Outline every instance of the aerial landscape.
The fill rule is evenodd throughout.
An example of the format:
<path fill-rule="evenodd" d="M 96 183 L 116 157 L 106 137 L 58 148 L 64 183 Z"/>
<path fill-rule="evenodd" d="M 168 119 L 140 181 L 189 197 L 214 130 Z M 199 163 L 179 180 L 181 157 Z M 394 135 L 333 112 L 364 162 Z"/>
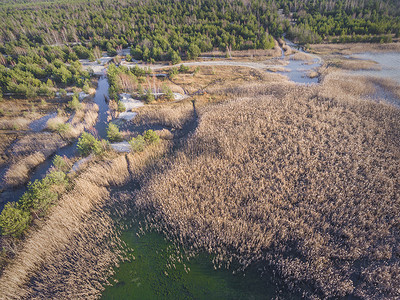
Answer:
<path fill-rule="evenodd" d="M 396 0 L 96 0 L 0 0 L 0 299 L 400 299 L 400 2 Z"/>

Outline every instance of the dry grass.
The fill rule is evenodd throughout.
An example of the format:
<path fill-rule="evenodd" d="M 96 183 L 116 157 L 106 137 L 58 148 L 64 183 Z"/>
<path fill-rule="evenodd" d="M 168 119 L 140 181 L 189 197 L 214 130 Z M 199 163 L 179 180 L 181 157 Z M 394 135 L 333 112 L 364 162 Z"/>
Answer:
<path fill-rule="evenodd" d="M 347 43 L 345 44 L 316 44 L 310 45 L 310 50 L 314 53 L 323 55 L 332 53 L 346 55 L 350 55 L 356 53 L 367 52 L 365 51 L 378 53 L 381 52 L 400 52 L 400 43 L 381 44 L 375 43 L 369 44 L 371 43 Z"/>
<path fill-rule="evenodd" d="M 166 151 L 168 144 L 164 143 L 159 143 L 148 148 L 139 155 L 132 155 L 120 156 L 110 160 L 92 165 L 74 180 L 73 189 L 62 197 L 56 207 L 51 210 L 46 220 L 35 229 L 31 231 L 24 242 L 22 249 L 5 269 L 0 279 L 0 299 L 9 299 L 33 298 L 38 299 L 50 298 L 57 299 L 97 299 L 103 289 L 104 284 L 123 253 L 118 250 L 120 242 L 116 237 L 115 228 L 112 221 L 102 208 L 109 196 L 108 187 L 116 185 L 122 185 L 132 178 L 139 175 L 147 164 Z"/>
<path fill-rule="evenodd" d="M 31 122 L 31 120 L 27 118 L 19 117 L 11 119 L 4 119 L 0 120 L 0 129 L 5 130 L 27 130 L 28 128 L 28 126 Z"/>
<path fill-rule="evenodd" d="M 41 133 L 34 133 L 26 134 L 13 144 L 7 151 L 10 162 L 4 179 L 3 184 L 11 186 L 15 186 L 27 182 L 29 173 L 32 169 L 41 163 L 59 148 L 67 145 L 69 143 L 56 133 L 43 132 Z"/>
<path fill-rule="evenodd" d="M 153 105 L 149 107 L 142 107 L 139 112 L 137 116 L 133 120 L 133 122 L 138 125 L 149 124 L 160 124 L 160 125 L 178 129 L 181 129 L 184 123 L 187 122 L 192 115 L 193 109 L 193 104 L 189 101 L 184 101 L 166 106 L 162 105 Z"/>
<path fill-rule="evenodd" d="M 6 151 L 9 148 L 13 141 L 14 141 L 18 138 L 18 134 L 16 133 L 9 134 L 0 132 L 0 141 L 1 139 L 0 148 L 0 165 L 2 165 L 9 161 L 9 157 Z"/>
<path fill-rule="evenodd" d="M 155 132 L 161 139 L 168 140 L 172 140 L 174 136 L 173 135 L 170 130 L 166 129 L 161 129 L 163 130 L 156 130 Z"/>
<path fill-rule="evenodd" d="M 33 168 L 41 163 L 45 161 L 45 156 L 40 152 L 34 152 L 34 153 L 22 158 L 18 159 L 15 164 L 11 165 L 6 172 L 3 181 L 8 185 L 17 186 L 26 182 L 29 180 L 29 174 L 32 168 Z"/>
<path fill-rule="evenodd" d="M 63 116 L 56 116 L 56 117 L 49 119 L 46 124 L 46 128 L 52 131 L 56 131 L 59 125 L 64 124 L 68 119 L 67 117 Z"/>
<path fill-rule="evenodd" d="M 298 52 L 298 51 L 289 58 L 295 60 L 307 61 L 311 61 L 315 59 L 316 58 L 311 55 L 303 52 Z"/>
<path fill-rule="evenodd" d="M 337 97 L 327 87 L 321 92 L 318 87 L 287 87 L 281 97 L 272 96 L 267 88 L 253 86 L 248 89 L 247 96 L 225 104 L 210 107 L 202 112 L 199 126 L 184 148 L 171 159 L 167 159 L 162 169 L 156 169 L 136 199 L 137 205 L 149 214 L 149 221 L 172 238 L 194 248 L 217 253 L 217 263 L 228 264 L 235 258 L 245 267 L 255 262 L 271 265 L 291 290 L 301 292 L 306 297 L 336 298 L 351 295 L 372 299 L 397 299 L 400 294 L 399 233 L 400 196 L 400 110 L 387 105 L 357 99 L 351 95 L 347 98 Z M 238 94 L 243 94 L 247 87 L 239 87 Z"/>
<path fill-rule="evenodd" d="M 277 42 L 275 42 L 275 47 L 272 49 L 267 50 L 257 49 L 253 49 L 237 51 L 230 51 L 231 58 L 236 59 L 236 58 L 241 59 L 245 58 L 250 59 L 266 59 L 276 57 L 280 57 L 281 55 L 281 51 L 279 46 Z M 201 57 L 226 57 L 227 53 L 228 52 L 222 51 L 218 51 L 214 50 L 216 51 L 206 52 L 202 53 Z"/>
<path fill-rule="evenodd" d="M 346 74 L 346 73 L 338 71 L 333 71 L 324 77 L 323 81 L 322 90 L 322 94 L 327 97 L 333 97 L 333 96 L 342 98 L 367 96 L 373 94 L 375 91 L 374 85 L 368 77 L 363 76 Z"/>
<path fill-rule="evenodd" d="M 359 70 L 380 70 L 381 68 L 379 64 L 377 62 L 369 60 L 351 59 L 341 59 L 339 60 L 334 62 L 334 65 L 338 67 L 339 68 L 346 70 L 354 70 L 352 71 Z"/>
<path fill-rule="evenodd" d="M 374 83 L 374 84 L 379 86 L 390 92 L 399 99 L 400 99 L 400 87 L 399 83 L 398 83 L 392 79 L 386 78 L 376 77 L 378 78 L 370 77 L 369 76 L 369 80 Z"/>

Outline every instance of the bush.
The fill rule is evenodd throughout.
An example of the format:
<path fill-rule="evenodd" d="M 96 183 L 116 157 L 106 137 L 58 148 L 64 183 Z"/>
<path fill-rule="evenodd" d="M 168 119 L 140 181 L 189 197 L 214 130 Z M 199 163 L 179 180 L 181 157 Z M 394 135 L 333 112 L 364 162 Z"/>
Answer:
<path fill-rule="evenodd" d="M 14 237 L 18 237 L 22 235 L 26 230 L 30 224 L 31 218 L 30 213 L 19 208 L 16 202 L 10 202 L 5 205 L 3 210 L 0 215 L 0 224 L 2 235 L 9 235 Z"/>
<path fill-rule="evenodd" d="M 64 134 L 70 130 L 70 125 L 65 123 L 58 123 L 56 127 L 56 131 L 61 135 L 63 135 Z"/>
<path fill-rule="evenodd" d="M 157 143 L 159 141 L 159 137 L 152 129 L 148 130 L 144 133 L 143 137 L 146 143 L 149 144 Z"/>
<path fill-rule="evenodd" d="M 162 87 L 162 91 L 165 95 L 165 98 L 168 100 L 174 100 L 174 95 L 171 89 L 165 84 L 164 83 Z"/>
<path fill-rule="evenodd" d="M 132 138 L 129 142 L 132 150 L 132 152 L 142 152 L 144 150 L 146 142 L 145 141 L 144 137 L 140 135 L 139 134 L 136 138 Z"/>
<path fill-rule="evenodd" d="M 64 158 L 58 155 L 55 155 L 53 159 L 53 165 L 55 169 L 59 171 L 66 172 L 68 170 L 68 166 Z"/>
<path fill-rule="evenodd" d="M 58 200 L 59 193 L 55 186 L 58 186 L 63 189 L 67 185 L 67 181 L 65 173 L 61 171 L 53 171 L 41 180 L 36 180 L 28 185 L 28 191 L 24 193 L 18 202 L 19 206 L 23 209 L 27 211 L 33 210 L 36 215 L 44 215 L 49 207 L 53 204 Z"/>
<path fill-rule="evenodd" d="M 179 72 L 181 73 L 185 73 L 189 72 L 189 67 L 182 64 L 181 64 L 179 68 Z"/>
<path fill-rule="evenodd" d="M 89 94 L 89 90 L 90 88 L 88 83 L 86 82 L 83 87 L 82 89 L 84 93 Z"/>
<path fill-rule="evenodd" d="M 168 73 L 170 78 L 173 79 L 179 72 L 178 73 L 178 68 L 176 67 L 171 67 L 173 68 L 169 69 L 169 73 Z"/>
<path fill-rule="evenodd" d="M 118 109 L 117 107 L 118 112 L 123 112 L 127 109 L 126 108 L 123 102 L 119 101 L 118 102 Z"/>
<path fill-rule="evenodd" d="M 82 107 L 81 103 L 80 103 L 77 95 L 74 95 L 71 101 L 68 102 L 68 107 L 71 111 L 72 110 L 76 111 L 81 109 Z"/>
<path fill-rule="evenodd" d="M 149 103 L 155 100 L 154 94 L 152 93 L 151 89 L 148 89 L 145 96 L 145 102 L 148 103 Z"/>
<path fill-rule="evenodd" d="M 59 95 L 63 97 L 66 96 L 67 93 L 65 89 L 60 89 L 59 91 Z"/>
<path fill-rule="evenodd" d="M 101 154 L 104 150 L 101 141 L 98 140 L 92 135 L 90 133 L 84 132 L 81 136 L 78 141 L 78 145 L 77 146 L 79 151 L 81 155 L 86 156 L 93 152 L 97 155 Z"/>
<path fill-rule="evenodd" d="M 119 130 L 118 126 L 112 123 L 111 122 L 108 126 L 107 133 L 107 139 L 111 141 L 112 142 L 119 142 L 123 140 L 122 135 Z"/>

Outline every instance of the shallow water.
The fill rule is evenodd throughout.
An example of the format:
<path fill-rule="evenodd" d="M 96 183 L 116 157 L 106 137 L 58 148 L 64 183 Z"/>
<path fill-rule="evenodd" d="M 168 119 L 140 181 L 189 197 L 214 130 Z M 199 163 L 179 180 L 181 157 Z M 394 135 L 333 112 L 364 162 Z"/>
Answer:
<path fill-rule="evenodd" d="M 317 84 L 319 81 L 318 77 L 312 78 L 307 75 L 312 71 L 314 71 L 321 66 L 321 59 L 317 57 L 311 61 L 295 60 L 290 58 L 293 56 L 289 54 L 289 61 L 288 65 L 284 66 L 285 72 L 276 72 L 286 76 L 292 81 L 298 84 Z M 285 43 L 292 48 L 304 53 L 310 54 L 304 51 L 297 45 L 286 39 L 285 38 Z M 279 59 L 285 59 L 284 51 L 282 49 L 282 57 Z"/>
<path fill-rule="evenodd" d="M 381 70 L 368 70 L 354 71 L 355 74 L 365 75 L 372 76 L 376 77 L 389 78 L 395 81 L 400 84 L 400 52 L 378 53 L 371 53 L 367 52 L 365 53 L 361 53 L 353 55 L 352 57 L 365 60 L 371 60 L 377 62 L 381 66 Z"/>
<path fill-rule="evenodd" d="M 128 247 L 133 248 L 132 254 L 135 259 L 128 262 L 121 263 L 115 275 L 109 280 L 114 285 L 106 287 L 101 299 L 271 299 L 277 291 L 277 287 L 267 279 L 272 277 L 270 273 L 262 278 L 258 270 L 251 269 L 234 275 L 230 269 L 214 269 L 210 256 L 204 253 L 188 260 L 181 257 L 182 251 L 169 241 L 165 239 L 162 234 L 154 232 L 148 232 L 141 236 L 136 234 L 140 231 L 137 223 L 132 229 L 124 232 L 121 237 Z"/>
<path fill-rule="evenodd" d="M 395 83 L 400 84 L 400 52 L 378 53 L 371 53 L 367 52 L 353 55 L 351 57 L 364 60 L 371 60 L 377 62 L 381 68 L 378 70 L 360 70 L 350 72 L 353 74 L 364 76 L 369 76 L 377 78 L 390 79 L 394 81 Z M 375 85 L 375 93 L 369 97 L 375 100 L 382 100 L 396 106 L 400 106 L 400 101 L 399 97 L 394 94 L 389 90 L 377 82 Z"/>

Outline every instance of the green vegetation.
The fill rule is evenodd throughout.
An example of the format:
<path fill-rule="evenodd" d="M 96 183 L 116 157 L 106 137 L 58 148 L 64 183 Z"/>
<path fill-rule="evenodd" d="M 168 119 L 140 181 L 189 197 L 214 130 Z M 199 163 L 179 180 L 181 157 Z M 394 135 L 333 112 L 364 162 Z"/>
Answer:
<path fill-rule="evenodd" d="M 157 143 L 159 141 L 159 137 L 152 129 L 148 130 L 144 133 L 143 137 L 146 143 L 149 144 Z"/>
<path fill-rule="evenodd" d="M 131 146 L 132 152 L 140 152 L 144 151 L 145 147 L 148 145 L 154 144 L 159 142 L 159 136 L 152 130 L 147 130 L 143 135 L 139 135 L 135 138 L 132 138 L 129 142 Z"/>
<path fill-rule="evenodd" d="M 66 172 L 68 170 L 68 166 L 64 158 L 58 155 L 55 155 L 53 159 L 53 165 L 55 169 L 59 171 Z"/>
<path fill-rule="evenodd" d="M 103 153 L 104 151 L 104 146 L 102 142 L 94 137 L 93 135 L 87 132 L 83 132 L 80 138 L 79 138 L 77 147 L 81 155 L 86 156 L 87 156 L 92 153 L 99 155 Z"/>
<path fill-rule="evenodd" d="M 123 112 L 127 109 L 126 108 L 123 102 L 122 101 L 118 101 L 117 106 L 118 106 L 117 108 L 118 112 Z"/>
<path fill-rule="evenodd" d="M 116 125 L 112 123 L 111 122 L 108 126 L 107 131 L 107 139 L 112 142 L 119 142 L 123 140 L 122 135 L 119 130 L 119 127 Z"/>
<path fill-rule="evenodd" d="M 288 28 L 288 37 L 302 44 L 311 43 L 318 43 L 324 40 L 332 42 L 346 43 L 351 42 L 392 42 L 392 34 L 398 37 L 400 33 L 400 18 L 399 16 L 400 8 L 397 1 L 383 1 L 379 0 L 369 1 L 342 1 L 328 2 L 320 0 L 311 2 L 303 0 L 301 1 L 282 1 L 281 5 L 287 17 L 293 11 L 293 18 L 297 24 Z"/>
<path fill-rule="evenodd" d="M 76 111 L 81 109 L 82 108 L 82 104 L 80 102 L 77 94 L 74 94 L 71 101 L 68 102 L 68 108 L 71 110 Z"/>
<path fill-rule="evenodd" d="M 29 212 L 19 208 L 16 202 L 10 202 L 5 205 L 3 210 L 0 216 L 0 222 L 1 232 L 3 235 L 7 235 L 15 237 L 20 237 L 28 228 L 31 221 L 31 216 Z"/>
<path fill-rule="evenodd" d="M 28 97 L 45 96 L 50 97 L 54 96 L 55 84 L 61 87 L 76 85 L 82 87 L 89 76 L 88 72 L 82 70 L 82 67 L 79 61 L 73 61 L 69 60 L 70 65 L 65 65 L 70 56 L 65 53 L 70 51 L 69 48 L 52 47 L 46 46 L 37 48 L 26 46 L 26 48 L 20 52 L 12 54 L 8 54 L 8 56 L 0 66 L 0 93 L 11 93 L 21 97 Z"/>
<path fill-rule="evenodd" d="M 50 206 L 56 202 L 61 194 L 65 189 L 68 183 L 65 173 L 61 171 L 51 171 L 43 180 L 36 180 L 28 185 L 28 191 L 24 193 L 18 202 L 10 202 L 6 204 L 0 216 L 0 221 L 1 233 L 8 236 L 19 237 L 28 229 L 32 220 L 45 215 Z"/>
<path fill-rule="evenodd" d="M 144 151 L 146 142 L 145 141 L 142 135 L 138 135 L 136 138 L 132 138 L 129 142 L 132 150 L 132 152 L 140 152 Z"/>

